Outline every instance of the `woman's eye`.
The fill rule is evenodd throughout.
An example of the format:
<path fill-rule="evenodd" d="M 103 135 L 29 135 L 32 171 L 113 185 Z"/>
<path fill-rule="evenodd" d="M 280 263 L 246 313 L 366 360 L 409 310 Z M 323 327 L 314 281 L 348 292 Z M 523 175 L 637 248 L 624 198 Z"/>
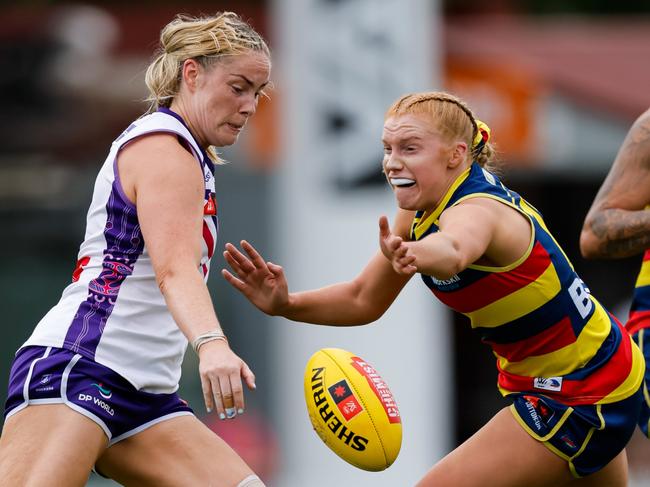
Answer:
<path fill-rule="evenodd" d="M 233 92 L 237 93 L 235 94 L 239 94 L 243 93 L 244 90 L 241 87 L 233 85 L 232 88 Z"/>

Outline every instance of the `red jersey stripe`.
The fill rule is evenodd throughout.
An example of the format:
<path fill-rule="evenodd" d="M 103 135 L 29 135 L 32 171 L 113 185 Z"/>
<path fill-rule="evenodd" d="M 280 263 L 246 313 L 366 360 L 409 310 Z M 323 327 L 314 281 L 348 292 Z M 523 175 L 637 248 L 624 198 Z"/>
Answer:
<path fill-rule="evenodd" d="M 628 334 L 619 323 L 616 323 L 622 334 L 621 342 L 617 350 L 604 365 L 589 375 L 588 380 L 569 380 L 564 378 L 561 392 L 543 390 L 544 394 L 552 398 L 556 398 L 565 404 L 572 405 L 593 404 L 598 402 L 607 396 L 621 385 L 621 377 L 628 377 L 633 370 L 633 365 L 637 365 L 633 359 L 632 354 L 631 340 Z M 498 384 L 500 388 L 510 391 L 535 390 L 533 384 L 534 378 L 505 373 L 496 362 L 499 372 Z M 622 398 L 613 396 L 609 402 L 613 402 Z"/>
<path fill-rule="evenodd" d="M 531 356 L 538 356 L 548 354 L 573 343 L 577 340 L 569 317 L 565 317 L 557 323 L 542 332 L 527 339 L 522 340 L 509 344 L 498 344 L 486 341 L 492 348 L 495 353 L 511 362 L 517 362 Z"/>
<path fill-rule="evenodd" d="M 214 239 L 206 222 L 203 220 L 203 228 L 202 232 L 203 234 L 203 238 L 207 247 L 208 258 L 211 258 L 214 252 Z"/>
<path fill-rule="evenodd" d="M 534 246 L 528 258 L 518 267 L 508 272 L 490 274 L 467 286 L 452 292 L 441 292 L 434 289 L 435 295 L 445 304 L 462 313 L 468 313 L 478 310 L 499 300 L 528 285 L 541 276 L 551 263 L 550 256 L 541 243 L 537 242 Z"/>
<path fill-rule="evenodd" d="M 629 319 L 625 326 L 626 329 L 629 334 L 632 334 L 639 330 L 643 328 L 650 328 L 650 310 L 643 311 L 632 311 L 630 314 Z"/>

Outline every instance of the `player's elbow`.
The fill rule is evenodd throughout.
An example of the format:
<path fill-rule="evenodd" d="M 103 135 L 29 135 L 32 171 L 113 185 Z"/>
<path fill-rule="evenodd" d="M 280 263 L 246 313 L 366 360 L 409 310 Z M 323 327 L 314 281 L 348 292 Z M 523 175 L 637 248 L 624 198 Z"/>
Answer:
<path fill-rule="evenodd" d="M 173 281 L 175 276 L 175 272 L 172 268 L 168 267 L 163 267 L 165 268 L 160 268 L 155 271 L 156 282 L 163 296 L 165 296 L 169 288 L 174 286 L 171 284 Z"/>
<path fill-rule="evenodd" d="M 357 285 L 353 297 L 347 308 L 347 313 L 349 317 L 348 323 L 355 326 L 368 324 L 380 319 L 390 306 L 391 302 L 385 297 L 369 291 Z"/>
<path fill-rule="evenodd" d="M 602 257 L 602 253 L 600 251 L 600 243 L 596 236 L 588 229 L 583 229 L 580 235 L 579 243 L 581 255 L 586 259 L 593 259 L 597 258 Z"/>
<path fill-rule="evenodd" d="M 380 319 L 384 314 L 388 308 L 388 306 L 384 307 L 374 305 L 376 306 L 369 307 L 369 309 L 360 316 L 360 321 L 356 324 L 363 325 L 372 323 Z"/>
<path fill-rule="evenodd" d="M 166 296 L 172 288 L 183 286 L 183 282 L 187 282 L 187 276 L 192 273 L 199 272 L 198 268 L 190 263 L 186 264 L 178 261 L 167 264 L 154 266 L 156 282 L 163 296 Z"/>

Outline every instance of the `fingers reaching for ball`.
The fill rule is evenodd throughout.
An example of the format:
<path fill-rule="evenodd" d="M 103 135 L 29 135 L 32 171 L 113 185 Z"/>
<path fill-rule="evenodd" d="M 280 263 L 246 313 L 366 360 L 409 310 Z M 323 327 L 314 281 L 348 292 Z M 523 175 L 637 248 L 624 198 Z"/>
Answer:
<path fill-rule="evenodd" d="M 287 283 L 281 266 L 265 261 L 257 250 L 249 242 L 242 240 L 241 245 L 243 252 L 230 243 L 225 244 L 224 257 L 231 270 L 222 269 L 222 275 L 233 287 L 239 291 L 253 304 L 267 314 L 276 315 L 280 314 L 287 305 L 289 299 Z"/>

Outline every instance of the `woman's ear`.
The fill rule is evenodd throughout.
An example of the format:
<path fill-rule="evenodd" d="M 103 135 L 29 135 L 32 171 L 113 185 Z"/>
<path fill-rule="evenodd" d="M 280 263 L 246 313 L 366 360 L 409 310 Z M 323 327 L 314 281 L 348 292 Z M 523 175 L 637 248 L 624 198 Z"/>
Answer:
<path fill-rule="evenodd" d="M 451 155 L 448 165 L 449 168 L 456 168 L 466 160 L 468 151 L 468 147 L 465 142 L 459 141 L 461 142 L 456 142 L 452 148 Z"/>
<path fill-rule="evenodd" d="M 196 90 L 197 84 L 197 80 L 200 70 L 200 66 L 198 62 L 194 59 L 189 59 L 184 60 L 181 72 L 183 81 L 188 88 L 192 91 Z"/>

